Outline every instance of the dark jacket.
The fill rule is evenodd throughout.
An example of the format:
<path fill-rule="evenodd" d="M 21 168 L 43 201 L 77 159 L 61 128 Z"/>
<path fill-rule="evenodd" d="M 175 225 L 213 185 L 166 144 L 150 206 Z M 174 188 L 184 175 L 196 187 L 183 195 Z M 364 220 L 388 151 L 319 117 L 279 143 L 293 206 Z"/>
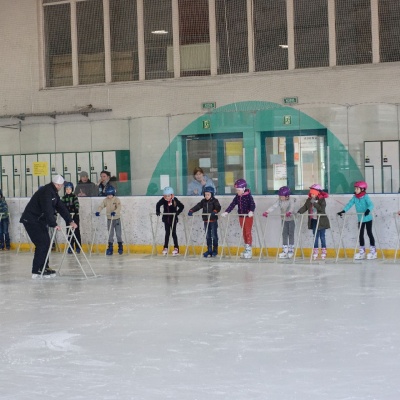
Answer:
<path fill-rule="evenodd" d="M 307 211 L 309 212 L 308 224 L 308 228 L 312 230 L 311 222 L 313 215 L 312 209 L 315 208 L 317 211 L 317 215 L 322 214 L 326 214 L 326 202 L 325 198 L 329 196 L 325 192 L 321 192 L 321 194 L 313 204 L 311 201 L 311 197 L 308 197 L 305 203 L 298 211 L 301 215 Z M 325 215 L 321 215 L 319 219 L 318 230 L 323 229 L 330 229 L 330 223 L 328 217 Z"/>
<path fill-rule="evenodd" d="M 209 218 L 208 214 L 212 213 L 212 212 L 216 214 L 221 210 L 221 206 L 219 202 L 215 197 L 211 197 L 208 201 L 204 198 L 197 204 L 193 207 L 192 207 L 190 211 L 194 212 L 198 211 L 202 209 L 203 213 L 202 217 L 203 221 L 208 222 L 208 218 Z M 214 215 L 210 216 L 210 222 L 212 222 L 218 220 L 218 216 Z"/>
<path fill-rule="evenodd" d="M 98 186 L 98 196 L 102 196 L 105 197 L 107 196 L 106 193 L 107 188 L 111 187 L 111 186 L 117 189 L 116 184 L 116 178 L 110 178 L 110 179 L 105 185 L 102 183 L 101 182 Z"/>
<path fill-rule="evenodd" d="M 97 196 L 97 188 L 95 184 L 89 180 L 85 183 L 83 183 L 80 179 L 78 183 L 76 186 L 75 191 L 76 195 L 80 197 L 83 196 L 92 197 Z"/>
<path fill-rule="evenodd" d="M 175 223 L 179 222 L 178 221 L 178 215 L 183 211 L 184 207 L 184 205 L 175 197 L 173 197 L 170 203 L 162 197 L 157 203 L 156 206 L 156 212 L 158 216 L 160 213 L 161 207 L 163 207 L 163 213 L 176 213 L 175 219 Z M 172 224 L 173 219 L 173 215 L 163 215 L 162 220 L 165 224 L 166 223 Z"/>
<path fill-rule="evenodd" d="M 256 207 L 254 200 L 251 194 L 250 189 L 246 189 L 242 196 L 236 195 L 234 198 L 232 202 L 225 211 L 229 213 L 230 213 L 237 204 L 238 207 L 238 214 L 248 214 L 251 210 L 253 213 Z"/>
<path fill-rule="evenodd" d="M 73 221 L 67 208 L 60 198 L 57 190 L 53 183 L 49 183 L 37 190 L 32 197 L 25 208 L 25 209 L 21 216 L 20 221 L 22 223 L 41 223 L 50 227 L 57 227 L 57 222 L 55 214 L 58 212 L 66 222 L 67 226 Z"/>

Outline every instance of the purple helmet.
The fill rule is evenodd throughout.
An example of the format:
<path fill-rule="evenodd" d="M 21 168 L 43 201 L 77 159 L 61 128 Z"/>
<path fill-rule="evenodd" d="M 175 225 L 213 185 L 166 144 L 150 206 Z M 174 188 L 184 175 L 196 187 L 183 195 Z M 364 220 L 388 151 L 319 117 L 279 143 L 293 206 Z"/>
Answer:
<path fill-rule="evenodd" d="M 323 190 L 321 186 L 318 184 L 312 184 L 314 185 L 310 186 L 310 189 L 314 189 L 320 191 L 322 191 Z"/>
<path fill-rule="evenodd" d="M 247 187 L 247 183 L 245 179 L 239 179 L 235 181 L 234 186 L 236 188 L 240 188 L 245 189 Z"/>
<path fill-rule="evenodd" d="M 291 195 L 291 191 L 289 187 L 285 186 L 284 186 L 279 189 L 278 194 L 279 196 L 283 196 L 287 197 Z"/>
<path fill-rule="evenodd" d="M 358 181 L 354 183 L 354 186 L 355 188 L 358 187 L 361 189 L 367 190 L 368 185 L 367 184 L 365 181 Z"/>

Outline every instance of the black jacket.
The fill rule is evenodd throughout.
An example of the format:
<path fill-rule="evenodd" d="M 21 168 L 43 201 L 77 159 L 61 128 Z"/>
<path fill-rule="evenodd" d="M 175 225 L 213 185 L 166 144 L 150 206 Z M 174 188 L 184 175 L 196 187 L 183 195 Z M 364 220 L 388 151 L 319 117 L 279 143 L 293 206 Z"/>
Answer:
<path fill-rule="evenodd" d="M 163 206 L 163 213 L 176 213 L 175 219 L 175 223 L 179 222 L 178 221 L 178 215 L 183 211 L 184 207 L 184 205 L 175 197 L 171 200 L 171 204 L 169 205 L 168 201 L 164 199 L 164 197 L 157 202 L 156 207 L 156 212 L 158 216 L 160 213 L 161 206 Z M 162 220 L 163 222 L 167 223 L 172 224 L 173 219 L 173 215 L 163 215 Z"/>
<path fill-rule="evenodd" d="M 30 200 L 21 216 L 20 221 L 22 223 L 41 223 L 50 227 L 57 227 L 57 222 L 55 214 L 58 212 L 66 222 L 67 226 L 73 221 L 67 208 L 60 198 L 57 190 L 53 183 L 49 183 L 39 189 L 34 194 Z"/>
<path fill-rule="evenodd" d="M 209 216 L 206 214 L 209 214 L 213 212 L 216 214 L 217 213 L 221 210 L 221 206 L 219 202 L 215 197 L 211 197 L 209 200 L 203 199 L 197 204 L 193 207 L 192 207 L 190 211 L 194 212 L 198 211 L 202 209 L 203 211 L 203 221 L 207 222 Z M 218 220 L 218 216 L 216 215 L 210 217 L 210 221 L 214 221 Z"/>

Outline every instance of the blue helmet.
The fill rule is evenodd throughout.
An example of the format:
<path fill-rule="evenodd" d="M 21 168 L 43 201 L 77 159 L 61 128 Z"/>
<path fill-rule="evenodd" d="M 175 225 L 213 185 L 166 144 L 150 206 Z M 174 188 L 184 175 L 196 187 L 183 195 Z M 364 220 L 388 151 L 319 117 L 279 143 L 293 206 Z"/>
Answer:
<path fill-rule="evenodd" d="M 115 196 L 116 192 L 116 189 L 112 186 L 108 186 L 105 191 L 106 196 L 111 195 Z"/>
<path fill-rule="evenodd" d="M 65 190 L 67 188 L 71 188 L 72 191 L 74 191 L 74 186 L 72 182 L 66 182 L 68 181 L 64 182 L 64 186 Z"/>
<path fill-rule="evenodd" d="M 165 187 L 163 190 L 163 195 L 173 195 L 174 193 L 174 191 L 172 187 Z"/>
<path fill-rule="evenodd" d="M 204 188 L 203 193 L 209 192 L 210 194 L 211 192 L 212 197 L 215 193 L 215 191 L 213 187 L 211 186 L 207 186 L 205 187 Z"/>

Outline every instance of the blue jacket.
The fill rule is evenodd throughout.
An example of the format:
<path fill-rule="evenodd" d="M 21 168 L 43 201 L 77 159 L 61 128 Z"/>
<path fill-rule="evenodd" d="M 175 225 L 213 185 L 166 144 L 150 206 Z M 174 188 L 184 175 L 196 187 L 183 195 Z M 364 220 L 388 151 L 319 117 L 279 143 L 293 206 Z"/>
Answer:
<path fill-rule="evenodd" d="M 205 178 L 206 183 L 204 186 L 198 181 L 195 179 L 188 184 L 187 195 L 191 196 L 195 195 L 200 196 L 204 195 L 204 187 L 213 187 L 215 192 L 215 186 L 213 180 L 206 175 L 204 175 L 204 180 Z M 194 192 L 197 191 L 196 193 Z"/>
<path fill-rule="evenodd" d="M 343 209 L 346 213 L 354 204 L 356 209 L 356 210 L 359 223 L 360 222 L 362 218 L 362 222 L 367 222 L 373 220 L 372 211 L 374 207 L 374 206 L 368 194 L 365 194 L 362 198 L 358 198 L 354 195 L 346 205 Z M 370 210 L 370 214 L 366 216 L 363 215 L 368 208 Z"/>

